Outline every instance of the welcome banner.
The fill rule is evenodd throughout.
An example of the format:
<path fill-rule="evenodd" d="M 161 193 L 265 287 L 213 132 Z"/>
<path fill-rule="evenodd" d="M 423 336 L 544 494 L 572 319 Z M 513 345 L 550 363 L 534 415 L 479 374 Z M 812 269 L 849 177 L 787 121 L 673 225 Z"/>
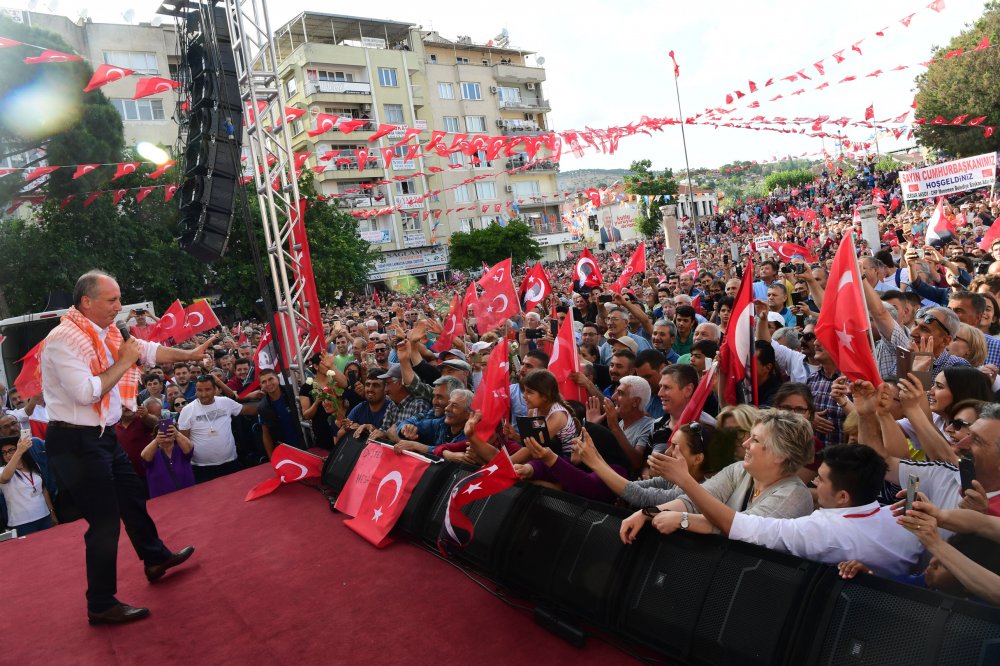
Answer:
<path fill-rule="evenodd" d="M 899 173 L 904 200 L 926 199 L 991 186 L 995 180 L 997 159 L 996 152 L 947 162 L 923 168 Z"/>

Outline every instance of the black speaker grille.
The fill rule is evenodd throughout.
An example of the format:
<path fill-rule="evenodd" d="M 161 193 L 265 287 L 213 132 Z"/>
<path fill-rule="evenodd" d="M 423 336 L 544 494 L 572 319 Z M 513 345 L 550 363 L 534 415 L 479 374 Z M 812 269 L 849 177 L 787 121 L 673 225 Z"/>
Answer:
<path fill-rule="evenodd" d="M 997 617 L 991 622 L 987 620 L 958 613 L 951 613 L 946 621 L 942 644 L 937 656 L 937 662 L 943 664 L 964 664 L 987 663 L 979 661 L 984 641 L 1000 641 L 1000 625 L 997 621 Z"/>
<path fill-rule="evenodd" d="M 619 535 L 622 517 L 594 508 L 588 508 L 578 519 L 564 546 L 556 565 L 556 573 L 553 578 L 552 595 L 567 609 L 602 625 L 606 620 L 607 603 L 618 567 L 628 547 L 621 542 Z"/>
<path fill-rule="evenodd" d="M 935 607 L 918 601 L 860 585 L 847 585 L 842 590 L 824 636 L 819 664 L 838 666 L 842 664 L 862 664 L 891 666 L 910 663 L 925 663 L 932 647 L 928 641 L 936 611 Z"/>
<path fill-rule="evenodd" d="M 546 594 L 550 588 L 558 556 L 579 515 L 583 512 L 583 507 L 554 496 L 540 495 L 528 508 L 513 536 L 505 567 L 505 580 L 512 585 L 530 590 L 534 594 Z"/>
<path fill-rule="evenodd" d="M 345 437 L 330 455 L 333 459 L 326 467 L 322 481 L 333 494 L 339 494 L 343 489 L 350 474 L 367 444 L 365 440 L 358 440 L 352 437 Z"/>

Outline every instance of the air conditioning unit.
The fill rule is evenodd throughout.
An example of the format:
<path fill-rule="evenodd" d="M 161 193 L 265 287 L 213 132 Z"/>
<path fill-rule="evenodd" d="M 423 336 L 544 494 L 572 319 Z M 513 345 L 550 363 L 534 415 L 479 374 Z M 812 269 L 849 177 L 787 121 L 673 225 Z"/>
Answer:
<path fill-rule="evenodd" d="M 528 82 L 527 84 L 526 82 L 526 89 L 529 90 L 535 90 L 535 86 L 536 84 L 532 82 Z"/>
<path fill-rule="evenodd" d="M 508 185 L 505 187 L 505 191 L 509 193 L 510 193 L 514 191 L 514 187 L 512 185 Z"/>
<path fill-rule="evenodd" d="M 496 122 L 497 127 L 502 128 L 506 125 L 505 124 L 504 120 L 500 119 L 499 118 Z"/>
<path fill-rule="evenodd" d="M 490 90 L 490 93 L 495 94 L 497 94 L 498 90 L 497 86 L 491 86 L 489 90 Z"/>
<path fill-rule="evenodd" d="M 361 110 L 365 112 L 370 112 L 372 108 L 370 104 L 362 104 L 361 106 Z"/>

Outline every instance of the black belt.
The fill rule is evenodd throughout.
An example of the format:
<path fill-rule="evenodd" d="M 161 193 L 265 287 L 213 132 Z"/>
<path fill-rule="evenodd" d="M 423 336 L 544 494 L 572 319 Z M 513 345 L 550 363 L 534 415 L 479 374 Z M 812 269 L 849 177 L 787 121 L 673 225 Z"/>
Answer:
<path fill-rule="evenodd" d="M 48 427 L 64 428 L 73 429 L 99 429 L 99 426 L 88 426 L 75 424 L 54 420 L 48 422 Z"/>

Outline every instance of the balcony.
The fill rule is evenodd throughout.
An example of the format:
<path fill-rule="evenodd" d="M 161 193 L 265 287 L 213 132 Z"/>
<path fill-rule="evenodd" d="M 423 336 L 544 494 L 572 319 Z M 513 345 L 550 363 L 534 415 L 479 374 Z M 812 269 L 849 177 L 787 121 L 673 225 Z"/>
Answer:
<path fill-rule="evenodd" d="M 493 77 L 499 82 L 537 83 L 546 81 L 545 71 L 543 68 L 533 67 L 511 64 L 497 64 L 492 66 L 493 72 Z"/>
<path fill-rule="evenodd" d="M 551 108 L 549 101 L 537 96 L 523 96 L 519 99 L 503 99 L 499 100 L 499 107 L 503 110 L 526 110 L 549 111 Z"/>
<path fill-rule="evenodd" d="M 559 223 L 552 224 L 547 222 L 539 222 L 531 220 L 523 220 L 529 227 L 531 235 L 543 235 L 561 233 L 565 232 L 566 228 L 563 224 Z"/>
<path fill-rule="evenodd" d="M 507 161 L 507 170 L 517 169 L 521 169 L 520 173 L 533 171 L 542 172 L 557 172 L 560 170 L 559 163 L 553 160 L 546 159 L 533 162 L 520 159 L 512 159 Z"/>
<path fill-rule="evenodd" d="M 535 121 L 518 119 L 500 119 L 497 123 L 500 128 L 503 135 L 514 136 L 519 136 L 535 134 L 550 131 L 541 128 Z"/>
<path fill-rule="evenodd" d="M 372 193 L 372 196 L 364 196 L 360 195 L 354 196 L 349 195 L 339 196 L 334 200 L 338 208 L 349 210 L 369 208 L 384 207 L 387 205 L 386 197 L 378 191 Z"/>
<path fill-rule="evenodd" d="M 349 157 L 334 158 L 323 162 L 327 168 L 317 176 L 322 179 L 335 179 L 350 178 L 355 179 L 382 178 L 384 174 L 381 159 L 373 156 L 367 161 L 364 169 L 359 170 L 356 158 L 353 154 Z M 376 201 L 376 205 L 383 205 Z"/>
<path fill-rule="evenodd" d="M 350 95 L 358 95 L 371 96 L 371 84 L 364 82 L 318 81 L 306 83 L 306 94 L 309 95 L 320 93 L 324 93 Z"/>
<path fill-rule="evenodd" d="M 410 126 L 406 124 L 399 124 L 396 129 L 391 131 L 387 136 L 388 139 L 400 139 L 404 137 Z M 418 129 L 422 132 L 427 130 L 427 120 L 415 120 L 413 126 L 414 129 Z"/>
<path fill-rule="evenodd" d="M 423 208 L 423 195 L 414 194 L 412 195 L 398 195 L 394 197 L 395 206 L 403 210 L 418 210 Z"/>

